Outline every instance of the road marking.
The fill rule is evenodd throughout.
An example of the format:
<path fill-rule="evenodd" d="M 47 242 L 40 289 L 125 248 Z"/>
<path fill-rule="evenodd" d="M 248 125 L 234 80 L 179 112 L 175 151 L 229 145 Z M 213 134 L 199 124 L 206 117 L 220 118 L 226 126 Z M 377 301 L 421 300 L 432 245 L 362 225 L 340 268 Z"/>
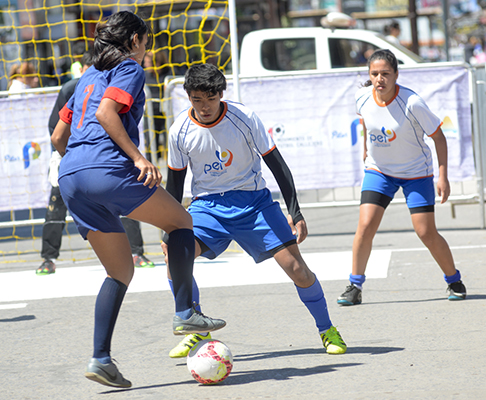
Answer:
<path fill-rule="evenodd" d="M 25 308 L 27 305 L 27 303 L 18 303 L 16 304 L 6 304 L 0 305 L 0 310 L 12 309 L 16 309 Z"/>
<path fill-rule="evenodd" d="M 96 296 L 106 276 L 104 268 L 99 264 L 91 266 L 58 268 L 55 274 L 43 276 L 37 276 L 34 271 L 28 271 L 0 273 L 0 302 L 15 302 L 31 300 L 86 296 Z M 257 264 L 246 254 L 227 257 L 220 257 L 212 262 L 201 258 L 195 261 L 194 275 L 200 288 L 264 284 L 287 283 L 292 282 L 273 258 Z M 303 256 L 309 267 L 321 281 L 340 280 L 347 280 L 351 269 L 352 252 L 346 252 L 316 253 L 304 253 Z M 166 276 L 166 263 L 162 263 L 153 268 L 137 268 L 133 279 L 128 289 L 129 293 L 170 290 Z M 386 278 L 392 250 L 374 250 L 371 254 L 366 273 L 367 279 L 380 278 Z"/>

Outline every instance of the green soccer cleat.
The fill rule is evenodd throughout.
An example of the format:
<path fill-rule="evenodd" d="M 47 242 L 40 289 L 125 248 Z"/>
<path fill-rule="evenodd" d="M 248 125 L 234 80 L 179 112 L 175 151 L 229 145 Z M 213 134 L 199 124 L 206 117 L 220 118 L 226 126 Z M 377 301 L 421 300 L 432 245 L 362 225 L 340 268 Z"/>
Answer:
<path fill-rule="evenodd" d="M 155 267 L 155 264 L 144 255 L 135 255 L 137 256 L 133 256 L 133 258 L 134 266 L 137 268 L 151 268 Z"/>
<path fill-rule="evenodd" d="M 55 273 L 55 268 L 56 270 L 55 264 L 53 261 L 49 260 L 45 260 L 41 265 L 36 271 L 36 274 L 39 275 L 47 275 Z"/>
<path fill-rule="evenodd" d="M 324 346 L 328 354 L 343 354 L 347 351 L 347 347 L 340 334 L 334 326 L 332 326 L 325 332 L 320 334 Z"/>
<path fill-rule="evenodd" d="M 174 358 L 181 358 L 186 357 L 190 350 L 198 343 L 203 340 L 211 339 L 211 334 L 208 332 L 206 336 L 199 334 L 190 334 L 186 335 L 184 339 L 175 347 L 169 352 L 169 357 Z"/>

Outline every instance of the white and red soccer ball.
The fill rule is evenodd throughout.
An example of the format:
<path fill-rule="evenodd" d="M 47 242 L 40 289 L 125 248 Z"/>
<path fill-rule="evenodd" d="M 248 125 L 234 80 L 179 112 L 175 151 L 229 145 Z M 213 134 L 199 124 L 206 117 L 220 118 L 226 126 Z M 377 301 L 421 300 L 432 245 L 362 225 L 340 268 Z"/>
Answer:
<path fill-rule="evenodd" d="M 225 344 L 220 341 L 212 339 L 208 339 L 200 342 L 191 349 L 187 356 L 187 366 L 189 371 L 195 380 L 203 384 L 216 384 L 226 379 L 229 375 L 233 366 L 233 359 L 231 351 Z"/>

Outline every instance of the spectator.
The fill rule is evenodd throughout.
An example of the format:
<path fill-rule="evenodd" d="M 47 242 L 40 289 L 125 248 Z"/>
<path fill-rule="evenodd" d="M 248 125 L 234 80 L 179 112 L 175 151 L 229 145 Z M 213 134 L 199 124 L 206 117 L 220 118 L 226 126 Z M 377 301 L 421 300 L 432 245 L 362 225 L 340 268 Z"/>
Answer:
<path fill-rule="evenodd" d="M 23 62 L 20 64 L 14 64 L 10 70 L 9 79 L 9 84 L 8 88 L 9 92 L 13 92 L 18 93 L 16 97 L 20 97 L 20 92 L 24 91 L 28 89 L 34 88 L 38 87 L 39 79 L 37 75 L 36 70 L 33 64 L 29 62 Z"/>
<path fill-rule="evenodd" d="M 386 39 L 392 43 L 396 44 L 400 44 L 399 37 L 401 33 L 401 29 L 399 21 L 393 20 L 389 25 L 385 26 L 385 31 Z"/>

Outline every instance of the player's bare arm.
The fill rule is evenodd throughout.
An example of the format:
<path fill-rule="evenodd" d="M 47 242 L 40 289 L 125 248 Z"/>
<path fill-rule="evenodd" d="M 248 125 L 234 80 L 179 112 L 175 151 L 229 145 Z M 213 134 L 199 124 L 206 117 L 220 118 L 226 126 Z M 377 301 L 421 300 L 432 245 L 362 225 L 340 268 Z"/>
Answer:
<path fill-rule="evenodd" d="M 162 179 L 162 175 L 158 169 L 142 155 L 130 138 L 127 133 L 118 114 L 124 105 L 108 98 L 104 98 L 101 102 L 96 113 L 96 118 L 107 133 L 133 161 L 136 167 L 140 170 L 139 181 L 145 179 L 144 185 L 150 187 L 159 186 Z"/>
<path fill-rule="evenodd" d="M 364 120 L 362 120 L 363 132 L 364 145 L 363 162 L 366 160 L 367 154 L 367 144 L 366 146 L 367 140 L 367 130 L 365 125 Z"/>
<path fill-rule="evenodd" d="M 57 124 L 51 137 L 51 141 L 54 146 L 60 155 L 64 156 L 68 141 L 71 134 L 71 125 L 61 120 L 59 120 Z"/>
<path fill-rule="evenodd" d="M 438 160 L 439 170 L 439 176 L 437 186 L 438 195 L 441 196 L 441 204 L 447 201 L 450 194 L 450 185 L 448 179 L 447 166 L 448 168 L 448 159 L 447 142 L 445 137 L 440 127 L 437 132 L 430 137 L 434 140 Z"/>

